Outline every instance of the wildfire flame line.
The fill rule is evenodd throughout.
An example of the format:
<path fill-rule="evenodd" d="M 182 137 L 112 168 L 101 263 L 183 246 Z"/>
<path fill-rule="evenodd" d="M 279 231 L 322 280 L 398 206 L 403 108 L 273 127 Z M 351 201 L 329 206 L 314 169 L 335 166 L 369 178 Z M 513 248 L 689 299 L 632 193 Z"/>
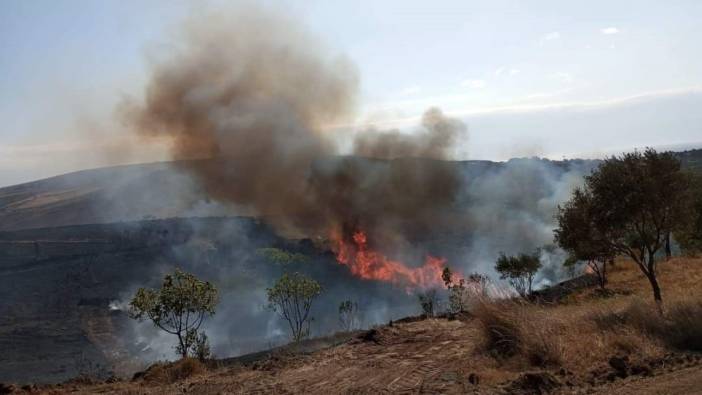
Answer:
<path fill-rule="evenodd" d="M 353 275 L 363 279 L 389 282 L 398 285 L 405 285 L 408 292 L 416 288 L 424 289 L 443 286 L 442 273 L 446 260 L 445 258 L 427 255 L 424 264 L 420 267 L 414 268 L 406 266 L 403 262 L 390 259 L 369 247 L 366 233 L 362 231 L 355 231 L 351 237 L 352 242 L 345 241 L 341 233 L 333 232 L 332 239 L 336 241 L 337 253 L 337 261 L 341 264 L 348 266 Z"/>

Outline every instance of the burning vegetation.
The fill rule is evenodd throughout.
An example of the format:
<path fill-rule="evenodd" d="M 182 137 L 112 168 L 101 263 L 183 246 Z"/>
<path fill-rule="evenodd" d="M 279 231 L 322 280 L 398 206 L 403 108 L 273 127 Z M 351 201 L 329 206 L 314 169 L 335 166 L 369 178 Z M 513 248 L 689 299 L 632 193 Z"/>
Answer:
<path fill-rule="evenodd" d="M 336 242 L 336 258 L 339 263 L 348 267 L 352 274 L 362 279 L 383 281 L 406 287 L 408 292 L 416 288 L 426 289 L 439 287 L 443 284 L 442 275 L 447 259 L 427 255 L 423 265 L 419 267 L 409 267 L 402 262 L 390 259 L 370 246 L 366 233 L 362 231 L 355 231 L 349 239 L 338 233 L 333 233 L 331 238 Z"/>

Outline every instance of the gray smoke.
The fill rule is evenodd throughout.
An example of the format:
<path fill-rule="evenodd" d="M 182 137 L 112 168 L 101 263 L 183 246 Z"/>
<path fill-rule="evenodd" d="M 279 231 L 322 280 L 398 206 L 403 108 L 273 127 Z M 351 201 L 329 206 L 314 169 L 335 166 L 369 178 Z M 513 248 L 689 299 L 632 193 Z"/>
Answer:
<path fill-rule="evenodd" d="M 142 136 L 168 141 L 175 159 L 204 158 L 208 161 L 184 161 L 179 164 L 196 177 L 211 197 L 224 202 L 249 207 L 258 215 L 266 216 L 282 230 L 294 230 L 298 234 L 326 234 L 332 228 L 364 228 L 374 239 L 395 238 L 404 232 L 403 228 L 390 229 L 387 225 L 397 220 L 415 216 L 418 224 L 436 223 L 435 215 L 454 199 L 460 183 L 459 174 L 450 167 L 439 165 L 417 167 L 413 162 L 396 161 L 387 166 L 372 166 L 356 161 L 336 160 L 338 149 L 332 125 L 352 119 L 358 90 L 358 78 L 355 67 L 345 58 L 332 55 L 291 19 L 253 8 L 192 19 L 186 24 L 183 37 L 178 39 L 173 55 L 154 63 L 143 100 L 128 100 L 121 108 L 122 117 Z M 439 109 L 429 109 L 416 133 L 369 131 L 360 134 L 354 144 L 354 154 L 376 159 L 407 157 L 443 159 L 466 129 L 462 122 L 445 117 Z M 379 226 L 377 216 L 382 213 L 384 226 Z"/>

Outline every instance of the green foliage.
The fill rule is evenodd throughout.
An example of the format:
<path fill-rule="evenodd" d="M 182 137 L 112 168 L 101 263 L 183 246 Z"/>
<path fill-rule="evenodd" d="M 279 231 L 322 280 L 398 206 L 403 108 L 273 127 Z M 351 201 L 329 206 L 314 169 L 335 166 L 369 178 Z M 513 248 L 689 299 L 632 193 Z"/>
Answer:
<path fill-rule="evenodd" d="M 585 262 L 592 272 L 597 276 L 600 287 L 605 289 L 607 280 L 607 264 L 617 254 L 604 235 L 599 232 L 592 222 L 593 218 L 592 214 L 594 210 L 592 195 L 579 188 L 576 188 L 570 201 L 559 207 L 556 217 L 559 226 L 554 230 L 555 242 L 563 249 L 569 253 L 568 259 L 564 262 L 564 266 L 572 268 L 581 262 Z"/>
<path fill-rule="evenodd" d="M 322 291 L 320 284 L 314 280 L 298 273 L 290 275 L 285 273 L 281 278 L 277 280 L 273 287 L 267 289 L 267 294 L 269 303 L 268 308 L 276 312 L 288 322 L 293 340 L 297 342 L 309 335 L 309 327 L 311 318 L 309 315 L 313 299 L 320 295 Z"/>
<path fill-rule="evenodd" d="M 418 294 L 418 299 L 424 315 L 428 317 L 433 317 L 438 306 L 437 291 L 432 289 L 422 293 Z"/>
<path fill-rule="evenodd" d="M 606 160 L 586 179 L 584 188 L 576 190 L 571 200 L 561 207 L 557 216 L 559 224 L 556 234 L 557 242 L 575 254 L 576 258 L 620 254 L 625 254 L 632 258 L 651 283 L 655 301 L 661 302 L 661 295 L 656 276 L 656 253 L 665 246 L 670 234 L 688 221 L 691 203 L 688 177 L 680 169 L 680 163 L 672 153 L 659 153 L 652 149 L 642 152 L 627 153 Z"/>
<path fill-rule="evenodd" d="M 159 328 L 178 337 L 177 352 L 185 358 L 197 340 L 197 331 L 206 317 L 215 313 L 215 307 L 218 302 L 218 291 L 211 283 L 201 281 L 191 274 L 176 269 L 174 273 L 166 275 L 160 289 L 139 288 L 130 303 L 130 316 L 138 320 L 149 319 Z"/>
<path fill-rule="evenodd" d="M 688 173 L 690 184 L 691 199 L 692 201 L 691 219 L 682 224 L 674 232 L 675 239 L 679 244 L 682 250 L 686 253 L 691 255 L 702 252 L 702 174 L 696 173 Z"/>
<path fill-rule="evenodd" d="M 339 315 L 339 319 L 342 330 L 349 331 L 360 328 L 360 316 L 358 303 L 350 300 L 346 300 L 341 302 L 338 309 Z"/>
<path fill-rule="evenodd" d="M 270 247 L 266 248 L 261 248 L 256 251 L 258 255 L 263 257 L 272 262 L 283 265 L 287 265 L 295 263 L 305 263 L 309 261 L 309 257 L 303 254 L 299 253 L 293 253 L 277 248 Z"/>
<path fill-rule="evenodd" d="M 502 252 L 497 260 L 495 268 L 500 275 L 500 278 L 508 281 L 523 298 L 531 294 L 534 276 L 542 266 L 540 260 L 540 251 L 538 250 L 533 254 L 526 254 L 522 253 L 516 256 L 507 256 Z"/>

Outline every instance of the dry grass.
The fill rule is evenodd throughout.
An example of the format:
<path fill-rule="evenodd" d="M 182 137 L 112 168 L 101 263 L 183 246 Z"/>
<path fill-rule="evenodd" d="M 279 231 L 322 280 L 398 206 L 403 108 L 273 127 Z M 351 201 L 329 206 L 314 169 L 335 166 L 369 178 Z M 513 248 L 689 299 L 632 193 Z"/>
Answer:
<path fill-rule="evenodd" d="M 656 338 L 669 348 L 681 351 L 702 351 L 702 300 L 692 299 L 674 301 L 668 304 L 663 317 L 653 307 L 639 301 L 635 301 L 621 311 L 602 312 L 593 318 L 600 329 L 607 331 L 621 331 L 628 327 L 635 329 L 640 334 Z"/>
<path fill-rule="evenodd" d="M 653 304 L 650 286 L 633 263 L 620 260 L 610 274 L 611 292 L 604 298 L 593 288 L 581 290 L 568 297 L 564 304 L 548 305 L 532 305 L 519 301 L 481 301 L 476 307 L 474 314 L 481 330 L 483 351 L 507 366 L 518 369 L 526 369 L 530 366 L 547 367 L 562 366 L 574 371 L 590 370 L 594 365 L 604 363 L 615 354 L 641 360 L 657 357 L 672 351 L 702 351 L 702 294 L 699 289 L 702 273 L 699 259 L 678 258 L 660 264 L 659 276 L 664 295 L 665 316 L 661 317 Z"/>
<path fill-rule="evenodd" d="M 158 363 L 151 366 L 144 372 L 143 379 L 146 382 L 157 384 L 168 384 L 180 381 L 205 373 L 207 369 L 200 361 L 194 358 L 185 358 L 172 363 Z"/>
<path fill-rule="evenodd" d="M 474 314 L 480 325 L 484 340 L 484 349 L 498 359 L 503 359 L 518 356 L 524 357 L 529 364 L 542 367 L 551 366 L 561 366 L 564 360 L 565 352 L 559 333 L 562 326 L 533 307 L 518 301 L 495 301 L 483 300 L 476 304 Z"/>

